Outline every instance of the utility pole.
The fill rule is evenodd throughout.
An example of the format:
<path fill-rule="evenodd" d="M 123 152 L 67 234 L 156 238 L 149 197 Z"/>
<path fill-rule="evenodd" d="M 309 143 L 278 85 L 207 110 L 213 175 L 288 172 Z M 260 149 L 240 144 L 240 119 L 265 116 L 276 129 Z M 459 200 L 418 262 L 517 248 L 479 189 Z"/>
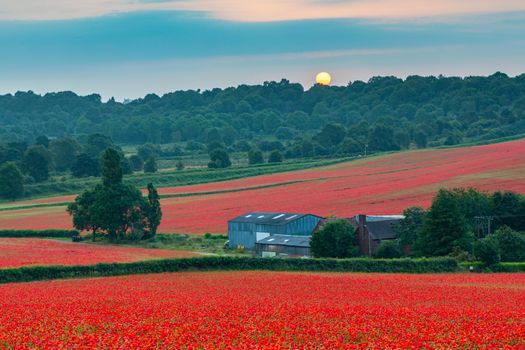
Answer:
<path fill-rule="evenodd" d="M 494 216 L 476 216 L 474 217 L 476 220 L 478 228 L 478 232 L 480 231 L 479 228 L 481 226 L 482 235 L 484 232 L 483 222 L 486 220 L 487 220 L 487 235 L 490 235 L 491 233 L 491 222 L 494 218 Z"/>
<path fill-rule="evenodd" d="M 365 158 L 367 156 L 367 152 L 368 144 L 365 144 L 364 152 Z"/>

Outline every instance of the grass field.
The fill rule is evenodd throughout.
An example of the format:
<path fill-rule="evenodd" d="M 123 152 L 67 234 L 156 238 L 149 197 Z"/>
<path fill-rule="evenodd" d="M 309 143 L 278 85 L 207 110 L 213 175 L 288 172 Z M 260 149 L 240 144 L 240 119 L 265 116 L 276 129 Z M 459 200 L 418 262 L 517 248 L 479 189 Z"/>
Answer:
<path fill-rule="evenodd" d="M 407 207 L 417 205 L 428 206 L 434 193 L 441 187 L 473 187 L 486 191 L 509 190 L 525 193 L 525 156 L 525 139 L 511 142 L 479 146 L 406 152 L 368 158 L 316 168 L 195 185 L 163 188 L 159 191 L 164 197 L 161 202 L 164 214 L 160 231 L 168 233 L 224 233 L 227 229 L 227 220 L 248 211 L 281 211 L 311 213 L 322 215 L 352 216 L 359 213 L 374 214 L 399 214 Z M 65 206 L 60 203 L 73 197 L 49 198 L 49 203 L 55 202 L 55 206 L 31 207 L 23 209 L 10 210 L 21 203 L 4 204 L 0 209 L 0 229 L 18 229 L 71 228 L 71 220 L 65 212 Z M 45 200 L 25 201 L 23 205 L 48 205 Z"/>
<path fill-rule="evenodd" d="M 129 262 L 156 259 L 174 258 L 193 257 L 198 255 L 193 252 L 127 247 L 121 246 L 82 244 L 55 240 L 22 238 L 0 238 L 0 268 L 6 268 L 36 265 L 88 265 L 100 263 Z"/>
<path fill-rule="evenodd" d="M 64 348 L 151 349 L 389 349 L 523 349 L 525 345 L 525 274 L 441 274 L 437 275 L 306 273 L 252 271 L 248 272 L 194 272 L 24 283 L 0 285 L 0 348 Z"/>

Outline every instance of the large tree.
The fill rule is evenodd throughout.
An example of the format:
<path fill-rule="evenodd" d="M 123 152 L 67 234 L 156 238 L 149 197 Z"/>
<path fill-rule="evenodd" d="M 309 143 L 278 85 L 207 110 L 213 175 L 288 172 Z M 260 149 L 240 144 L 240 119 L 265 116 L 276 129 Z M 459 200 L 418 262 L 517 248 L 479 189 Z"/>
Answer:
<path fill-rule="evenodd" d="M 104 186 L 110 186 L 122 183 L 123 174 L 121 164 L 121 157 L 118 151 L 112 148 L 108 148 L 104 153 L 102 157 L 102 174 L 103 182 Z"/>
<path fill-rule="evenodd" d="M 148 193 L 148 197 L 147 195 L 148 200 L 146 212 L 148 223 L 149 231 L 146 236 L 149 237 L 153 237 L 156 235 L 158 226 L 159 226 L 162 218 L 162 212 L 160 202 L 160 197 L 156 189 L 152 183 L 149 183 L 147 187 Z"/>
<path fill-rule="evenodd" d="M 323 257 L 338 258 L 347 258 L 359 255 L 358 254 L 357 240 L 354 227 L 346 220 L 338 220 L 336 221 L 328 222 L 319 230 L 313 233 L 310 244 L 312 255 L 319 258 Z"/>
<path fill-rule="evenodd" d="M 44 146 L 40 145 L 34 145 L 27 150 L 24 155 L 22 162 L 24 171 L 29 175 L 37 182 L 41 182 L 47 180 L 49 177 L 49 172 L 51 164 L 51 156 L 48 150 Z"/>
<path fill-rule="evenodd" d="M 22 196 L 24 192 L 23 177 L 22 173 L 14 162 L 7 162 L 0 165 L 0 198 L 3 198 L 13 200 Z"/>
<path fill-rule="evenodd" d="M 419 254 L 427 256 L 442 256 L 451 253 L 455 247 L 465 251 L 470 251 L 472 247 L 473 237 L 469 231 L 469 226 L 464 213 L 454 191 L 444 189 L 440 189 L 434 198 L 431 206 L 425 218 L 424 225 L 416 241 L 415 249 Z"/>

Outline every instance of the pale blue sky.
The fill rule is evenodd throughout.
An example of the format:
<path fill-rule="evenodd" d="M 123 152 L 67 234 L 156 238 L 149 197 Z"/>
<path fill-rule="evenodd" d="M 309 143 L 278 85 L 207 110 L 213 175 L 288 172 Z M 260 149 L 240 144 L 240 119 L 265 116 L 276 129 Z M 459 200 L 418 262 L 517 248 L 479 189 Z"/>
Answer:
<path fill-rule="evenodd" d="M 43 12 L 30 13 L 0 11 L 0 93 L 12 93 L 18 90 L 32 90 L 39 93 L 51 91 L 71 90 L 80 94 L 99 93 L 106 99 L 114 95 L 117 99 L 141 97 L 150 92 L 159 94 L 180 89 L 203 89 L 260 83 L 283 78 L 302 83 L 306 88 L 312 85 L 315 74 L 323 69 L 333 74 L 333 84 L 342 85 L 357 79 L 365 80 L 376 75 L 396 75 L 402 77 L 413 74 L 428 75 L 488 75 L 500 70 L 512 76 L 525 72 L 525 9 L 513 12 L 487 11 L 451 14 L 433 17 L 413 15 L 406 17 L 375 17 L 362 15 L 357 18 L 333 18 L 329 14 L 311 19 L 306 10 L 303 18 L 277 18 L 240 20 L 230 13 L 212 12 L 189 8 L 189 10 L 156 8 L 137 11 L 94 11 L 90 7 L 89 15 L 81 16 L 82 12 L 52 12 L 66 15 L 54 17 Z M 173 3 L 153 1 L 153 4 Z M 35 16 L 42 13 L 43 19 Z"/>

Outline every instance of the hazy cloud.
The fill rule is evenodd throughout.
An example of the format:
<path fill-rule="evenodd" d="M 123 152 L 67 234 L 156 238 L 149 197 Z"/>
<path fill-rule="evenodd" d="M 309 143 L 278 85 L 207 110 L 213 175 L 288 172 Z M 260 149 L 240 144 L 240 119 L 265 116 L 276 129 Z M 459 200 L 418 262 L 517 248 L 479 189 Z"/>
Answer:
<path fill-rule="evenodd" d="M 0 0 L 0 20 L 50 20 L 83 18 L 139 11 L 193 11 L 202 12 L 213 18 L 243 22 L 262 22 L 292 20 L 340 18 L 375 18 L 384 19 L 429 18 L 476 14 L 521 11 L 525 11 L 525 1 L 521 0 L 369 0 L 330 0 L 326 1 L 310 0 L 149 0 Z"/>

